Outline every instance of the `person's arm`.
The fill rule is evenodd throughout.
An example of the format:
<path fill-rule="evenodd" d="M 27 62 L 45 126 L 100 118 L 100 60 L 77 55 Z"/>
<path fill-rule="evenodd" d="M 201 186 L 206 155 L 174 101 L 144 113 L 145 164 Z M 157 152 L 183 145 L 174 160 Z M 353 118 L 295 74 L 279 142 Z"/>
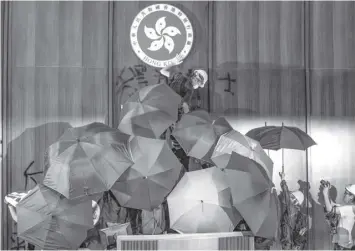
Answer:
<path fill-rule="evenodd" d="M 174 64 L 169 65 L 162 69 L 160 71 L 161 74 L 169 78 L 171 74 L 170 72 L 171 72 L 172 67 L 179 65 L 183 62 L 178 60 L 175 62 L 172 63 Z"/>
<path fill-rule="evenodd" d="M 325 182 L 322 184 L 323 190 L 323 195 L 325 203 L 325 209 L 326 213 L 331 213 L 333 211 L 334 211 L 333 213 L 340 214 L 339 209 L 338 209 L 333 201 L 331 201 L 329 194 L 329 189 L 331 188 L 331 184 L 329 182 Z"/>
<path fill-rule="evenodd" d="M 287 184 L 285 180 L 285 175 L 284 173 L 280 173 L 281 180 L 281 184 L 280 184 L 282 191 L 282 202 L 289 210 L 290 204 L 290 195 L 289 190 Z"/>
<path fill-rule="evenodd" d="M 17 222 L 17 213 L 15 207 L 9 204 L 8 203 L 8 207 L 13 220 L 16 222 Z"/>
<path fill-rule="evenodd" d="M 323 191 L 322 191 L 325 203 L 324 208 L 326 221 L 329 223 L 331 233 L 334 234 L 337 232 L 337 226 L 339 221 L 340 215 L 340 211 L 333 201 L 331 201 L 329 194 L 329 190 L 331 186 L 329 182 L 323 181 L 325 182 L 321 182 L 321 184 Z"/>
<path fill-rule="evenodd" d="M 290 208 L 290 197 L 288 188 L 285 179 L 285 174 L 283 173 L 279 173 L 281 179 L 282 199 L 281 201 L 282 205 L 281 227 L 281 231 L 280 240 L 282 245 L 282 249 L 287 250 L 291 249 L 292 245 L 292 236 Z"/>
<path fill-rule="evenodd" d="M 333 210 L 334 204 L 330 199 L 329 194 L 329 187 L 324 187 L 323 191 L 323 195 L 325 204 L 325 209 L 327 213 L 331 212 Z"/>

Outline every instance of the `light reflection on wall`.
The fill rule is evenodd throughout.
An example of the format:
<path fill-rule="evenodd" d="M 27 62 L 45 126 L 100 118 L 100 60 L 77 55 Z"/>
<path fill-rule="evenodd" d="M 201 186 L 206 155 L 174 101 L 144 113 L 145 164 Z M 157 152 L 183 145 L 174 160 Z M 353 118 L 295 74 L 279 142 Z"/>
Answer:
<path fill-rule="evenodd" d="M 244 134 L 250 130 L 257 127 L 261 127 L 265 125 L 265 121 L 268 125 L 272 125 L 281 126 L 283 122 L 286 125 L 299 127 L 300 129 L 305 130 L 305 121 L 297 117 L 293 118 L 284 119 L 280 118 L 260 117 L 254 118 L 256 117 L 226 116 L 227 120 L 230 122 L 234 129 Z M 292 150 L 285 149 L 284 153 L 285 167 L 286 179 L 290 190 L 299 190 L 299 180 L 306 181 L 306 153 L 302 151 Z M 273 182 L 275 185 L 277 190 L 280 191 L 280 181 L 279 173 L 282 169 L 282 151 L 273 151 L 269 150 L 271 151 L 266 151 L 274 163 Z M 213 114 L 212 117 L 217 118 L 219 114 Z"/>
<path fill-rule="evenodd" d="M 355 170 L 352 164 L 355 158 L 355 146 L 355 133 L 355 121 L 350 119 L 338 119 L 329 120 L 312 118 L 308 132 L 318 145 L 312 146 L 309 150 L 309 158 L 308 163 L 310 190 L 311 195 L 314 201 L 318 204 L 318 197 L 320 182 L 321 179 L 328 179 L 338 190 L 337 202 L 341 203 L 344 189 L 347 184 L 355 183 Z M 281 125 L 282 121 L 286 125 L 299 127 L 300 129 L 305 130 L 305 121 L 300 118 L 266 118 L 225 116 L 235 129 L 244 134 L 256 127 L 263 127 L 266 121 L 268 125 Z M 306 181 L 306 152 L 302 151 L 285 149 L 285 169 L 286 177 L 290 190 L 295 190 L 299 189 L 299 180 Z M 279 151 L 269 151 L 269 155 L 274 163 L 273 181 L 277 189 L 280 190 L 280 179 L 278 174 L 281 170 L 282 162 L 282 153 L 280 149 Z M 211 114 L 214 119 L 220 116 L 218 114 Z"/>
<path fill-rule="evenodd" d="M 319 191 L 320 179 L 328 179 L 338 190 L 337 202 L 342 202 L 342 196 L 345 186 L 350 183 L 355 183 L 353 164 L 355 149 L 352 147 L 355 141 L 355 122 L 351 119 L 335 119 L 331 120 L 311 119 L 310 133 L 318 145 L 313 147 L 310 152 L 309 170 L 310 170 L 309 178 L 312 185 L 311 189 L 311 193 L 315 200 Z"/>
<path fill-rule="evenodd" d="M 25 126 L 20 123 L 12 123 L 12 127 L 11 128 L 9 141 L 11 141 L 15 139 L 21 135 L 26 129 L 34 128 L 48 123 L 62 122 L 66 122 L 68 123 L 73 127 L 77 127 L 85 125 L 94 122 L 98 122 L 105 123 L 105 117 L 103 116 L 96 118 L 92 117 L 80 118 L 75 118 L 71 116 L 69 117 L 65 117 L 61 116 L 63 117 L 53 117 L 40 119 L 36 118 L 32 118 L 27 120 Z"/>

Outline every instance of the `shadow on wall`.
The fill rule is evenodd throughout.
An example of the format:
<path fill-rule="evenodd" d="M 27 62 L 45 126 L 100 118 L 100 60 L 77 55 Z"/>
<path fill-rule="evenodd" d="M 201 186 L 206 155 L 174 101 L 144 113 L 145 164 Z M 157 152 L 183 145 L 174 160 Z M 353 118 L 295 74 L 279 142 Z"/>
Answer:
<path fill-rule="evenodd" d="M 66 129 L 71 128 L 70 124 L 66 122 L 53 122 L 30 128 L 25 129 L 19 136 L 7 144 L 7 154 L 3 160 L 6 168 L 3 173 L 3 179 L 8 182 L 1 182 L 3 190 L 2 199 L 7 194 L 13 192 L 20 192 L 32 189 L 35 185 L 43 180 L 44 164 L 44 154 L 47 148 L 52 144 L 63 134 Z M 12 249 L 20 248 L 23 243 L 20 242 L 16 236 L 16 228 L 7 208 L 4 208 L 4 224 L 8 229 L 8 233 L 12 233 L 8 240 L 5 240 L 5 244 L 4 247 L 8 247 Z"/>
<path fill-rule="evenodd" d="M 264 116 L 305 116 L 305 87 L 304 83 L 305 77 L 305 70 L 297 66 L 285 66 L 268 63 L 257 63 L 223 62 L 210 71 L 214 74 L 211 78 L 210 87 L 212 91 L 211 102 L 212 112 L 227 116 L 247 116 L 251 117 Z"/>

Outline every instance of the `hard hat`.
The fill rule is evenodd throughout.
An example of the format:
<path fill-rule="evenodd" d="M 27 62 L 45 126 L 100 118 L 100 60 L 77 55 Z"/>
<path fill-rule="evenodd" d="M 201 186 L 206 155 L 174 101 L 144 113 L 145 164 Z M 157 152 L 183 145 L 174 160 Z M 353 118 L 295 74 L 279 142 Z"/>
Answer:
<path fill-rule="evenodd" d="M 95 202 L 97 201 L 92 200 L 92 204 L 93 216 L 93 225 L 96 225 L 98 223 L 100 216 L 100 211 L 101 213 L 100 206 Z"/>
<path fill-rule="evenodd" d="M 304 200 L 304 194 L 300 191 L 298 190 L 290 193 L 296 198 L 300 205 L 302 205 L 302 204 Z"/>
<path fill-rule="evenodd" d="M 206 71 L 199 69 L 200 70 L 196 70 L 193 72 L 200 74 L 203 79 L 203 86 L 208 80 L 208 73 L 207 75 Z"/>
<path fill-rule="evenodd" d="M 345 189 L 353 195 L 355 195 L 355 184 L 349 184 L 351 185 L 347 185 Z"/>

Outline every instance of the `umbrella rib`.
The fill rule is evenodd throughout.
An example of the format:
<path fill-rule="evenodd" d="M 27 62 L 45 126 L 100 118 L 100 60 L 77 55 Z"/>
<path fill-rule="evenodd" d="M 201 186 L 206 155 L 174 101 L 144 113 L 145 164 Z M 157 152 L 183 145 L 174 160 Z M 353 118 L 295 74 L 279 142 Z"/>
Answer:
<path fill-rule="evenodd" d="M 306 147 L 305 146 L 305 141 L 302 139 L 304 139 L 300 133 L 296 130 L 293 131 L 287 128 L 287 129 L 297 136 L 297 137 L 300 141 L 303 147 L 303 150 L 305 150 L 308 148 Z"/>
<path fill-rule="evenodd" d="M 168 188 L 164 186 L 161 184 L 160 184 L 153 180 L 149 179 L 149 180 L 159 186 L 164 188 L 165 189 L 169 190 L 172 188 Z M 166 170 L 163 172 L 152 175 L 150 177 L 162 174 L 166 172 L 168 172 L 172 170 L 174 168 L 170 168 L 172 169 Z"/>
<path fill-rule="evenodd" d="M 103 185 L 107 188 L 107 185 L 104 178 L 97 170 L 91 159 L 92 158 L 88 158 L 88 159 L 91 164 L 93 168 L 100 178 L 101 181 Z"/>
<path fill-rule="evenodd" d="M 53 216 L 51 215 L 48 216 L 43 220 L 39 223 L 27 229 L 20 234 L 19 234 L 20 236 L 23 235 L 27 234 L 28 232 L 37 227 L 38 227 L 38 225 L 47 220 L 51 220 L 49 219 Z"/>
<path fill-rule="evenodd" d="M 66 222 L 72 225 L 75 225 L 81 227 L 85 227 L 83 226 L 90 228 L 93 226 L 93 223 L 89 225 L 79 224 L 66 220 L 58 216 L 55 216 L 59 219 L 58 220 Z M 91 220 L 91 215 L 90 218 Z"/>
<path fill-rule="evenodd" d="M 63 240 L 66 241 L 66 242 L 69 247 L 73 247 L 71 243 L 67 240 L 62 232 L 60 232 L 61 235 Z M 53 230 L 49 230 L 47 231 L 47 235 L 48 237 L 48 233 L 51 232 L 57 232 Z M 44 248 L 46 246 L 46 242 L 44 242 Z"/>
<path fill-rule="evenodd" d="M 91 164 L 91 165 L 101 179 L 100 179 L 102 183 L 107 189 L 107 185 L 105 181 L 103 180 L 105 180 L 97 170 L 94 164 L 91 159 L 91 157 L 90 159 L 86 153 L 87 157 L 87 159 Z M 84 151 L 85 154 L 86 152 L 80 144 L 80 148 Z M 100 145 L 95 144 L 98 146 Z"/>
<path fill-rule="evenodd" d="M 105 161 L 103 162 L 108 163 L 106 164 L 112 168 L 110 169 L 113 169 L 116 174 L 119 175 L 119 174 L 116 168 L 114 168 L 114 165 L 105 159 L 103 157 L 102 161 Z M 130 163 L 130 166 L 126 168 L 126 169 L 133 165 L 133 164 L 132 162 L 128 160 L 129 161 L 123 161 L 117 162 L 117 164 L 120 163 L 128 163 L 126 164 Z"/>
<path fill-rule="evenodd" d="M 283 133 L 286 133 L 282 130 L 287 130 L 288 131 L 292 134 L 295 135 L 300 142 L 303 148 L 303 144 L 304 145 L 302 140 L 301 139 L 298 134 L 288 128 L 284 126 L 283 129 L 281 129 L 281 133 L 280 138 L 281 139 Z M 282 147 L 287 149 L 289 148 L 286 147 Z M 280 145 L 281 147 L 281 143 L 280 141 Z M 299 149 L 294 149 L 297 150 Z M 293 149 L 292 147 L 291 149 Z"/>
<path fill-rule="evenodd" d="M 185 212 L 176 219 L 174 223 L 178 222 L 182 217 L 189 213 L 193 210 L 198 206 L 199 206 L 201 205 L 196 205 L 194 206 Z"/>
<path fill-rule="evenodd" d="M 149 184 L 147 187 L 148 191 L 149 205 L 150 208 L 152 208 L 152 202 L 150 194 L 150 189 Z"/>
<path fill-rule="evenodd" d="M 237 203 L 236 202 L 235 204 L 233 200 L 233 205 L 235 207 L 234 205 L 236 204 L 240 204 L 245 201 L 261 194 L 264 193 L 270 189 L 268 188 L 266 188 L 266 189 L 262 191 L 252 195 L 252 196 L 246 198 Z"/>
<path fill-rule="evenodd" d="M 59 174 L 58 173 L 57 177 L 61 177 L 63 172 L 63 168 L 64 170 L 63 166 L 65 166 L 69 165 L 69 163 L 65 164 L 64 163 L 62 164 L 58 164 L 61 166 Z M 70 180 L 70 172 L 67 172 L 67 176 L 69 177 L 66 177 L 66 180 Z M 65 161 L 65 163 L 68 162 L 70 161 Z M 47 172 L 46 177 L 48 173 L 48 172 L 47 170 Z M 48 170 L 50 169 L 50 168 L 49 166 Z M 43 197 L 45 201 L 46 201 L 44 197 Z M 63 192 L 64 194 L 64 191 Z M 69 194 L 68 195 L 69 197 Z"/>

